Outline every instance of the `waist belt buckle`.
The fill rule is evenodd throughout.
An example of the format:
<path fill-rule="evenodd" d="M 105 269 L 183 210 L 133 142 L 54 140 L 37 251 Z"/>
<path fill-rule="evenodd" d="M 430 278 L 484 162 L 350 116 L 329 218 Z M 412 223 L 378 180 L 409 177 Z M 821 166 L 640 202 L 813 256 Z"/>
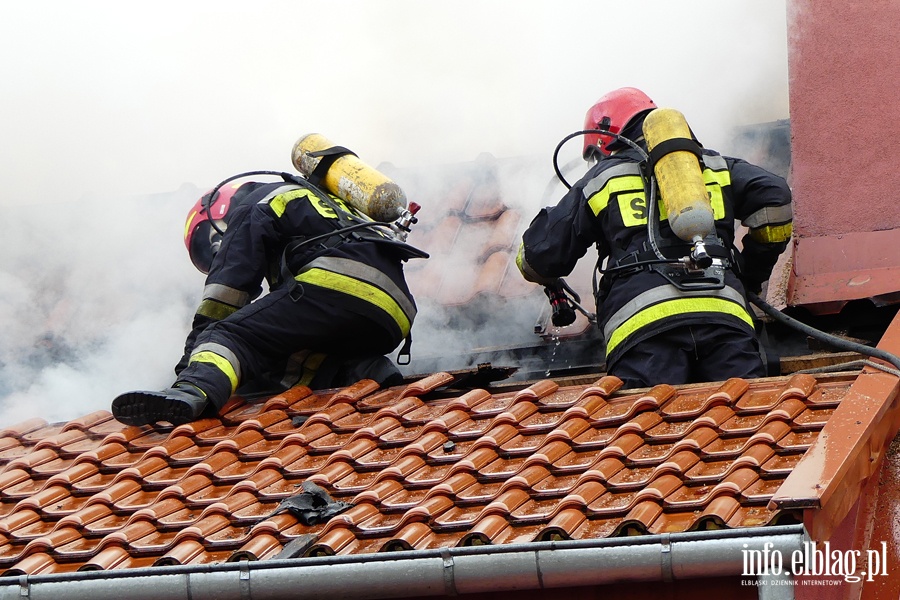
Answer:
<path fill-rule="evenodd" d="M 303 285 L 295 279 L 290 283 L 289 288 L 288 295 L 293 302 L 297 302 L 305 295 L 305 291 Z"/>

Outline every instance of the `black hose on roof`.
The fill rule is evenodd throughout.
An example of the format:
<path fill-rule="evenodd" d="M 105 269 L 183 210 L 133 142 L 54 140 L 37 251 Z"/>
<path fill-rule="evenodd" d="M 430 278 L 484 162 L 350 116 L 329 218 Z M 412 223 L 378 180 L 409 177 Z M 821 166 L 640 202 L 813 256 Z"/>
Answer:
<path fill-rule="evenodd" d="M 854 352 L 886 361 L 900 370 L 900 357 L 886 351 L 848 340 L 829 334 L 805 324 L 779 311 L 755 294 L 748 291 L 747 296 L 750 302 L 760 308 L 763 312 L 777 321 L 787 326 L 842 350 Z"/>

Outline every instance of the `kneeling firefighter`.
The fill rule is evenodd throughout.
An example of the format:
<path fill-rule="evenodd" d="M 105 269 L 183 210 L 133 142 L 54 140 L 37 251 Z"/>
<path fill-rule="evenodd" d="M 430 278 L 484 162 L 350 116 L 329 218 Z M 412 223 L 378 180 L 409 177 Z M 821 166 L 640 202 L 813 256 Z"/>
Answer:
<path fill-rule="evenodd" d="M 577 135 L 584 136 L 583 158 L 595 163 L 555 206 L 542 209 L 525 232 L 516 263 L 527 280 L 555 289 L 591 245 L 597 246 L 599 283 L 595 275 L 596 318 L 605 338 L 607 371 L 631 387 L 697 382 L 767 375 L 745 291 L 759 292 L 791 236 L 792 215 L 790 190 L 785 180 L 753 164 L 706 149 L 697 142 L 680 112 L 658 107 L 646 94 L 635 88 L 621 88 L 605 95 L 588 111 L 584 129 L 565 138 L 561 144 Z M 735 219 L 748 228 L 739 253 L 734 245 Z"/>
<path fill-rule="evenodd" d="M 411 329 L 417 310 L 405 280 L 403 262 L 428 255 L 404 243 L 418 206 L 408 201 L 399 187 L 344 148 L 335 146 L 321 135 L 312 134 L 299 139 L 292 152 L 293 163 L 304 176 L 270 171 L 243 173 L 225 180 L 203 197 L 188 216 L 184 239 L 194 264 L 208 276 L 172 387 L 159 391 L 126 392 L 113 400 L 112 413 L 121 423 L 140 425 L 163 421 L 178 425 L 217 412 L 235 392 L 246 394 L 267 391 L 272 394 L 297 384 L 320 388 L 348 385 L 366 377 L 387 386 L 402 380 L 396 366 L 385 355 L 407 340 L 400 355 L 408 356 Z M 238 179 L 260 174 L 280 176 L 282 181 L 234 183 Z M 260 297 L 262 280 L 267 280 L 268 293 Z"/>

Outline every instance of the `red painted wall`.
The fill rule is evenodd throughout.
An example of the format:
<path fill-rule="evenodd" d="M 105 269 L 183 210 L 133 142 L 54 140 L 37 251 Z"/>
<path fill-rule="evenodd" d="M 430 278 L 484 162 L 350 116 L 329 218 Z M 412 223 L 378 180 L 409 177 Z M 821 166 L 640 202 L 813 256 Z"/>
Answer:
<path fill-rule="evenodd" d="M 900 0 L 788 0 L 788 47 L 792 149 L 791 183 L 794 194 L 794 221 L 793 260 L 786 293 L 787 305 L 804 306 L 817 313 L 837 312 L 850 300 L 874 299 L 877 305 L 900 303 L 900 169 L 898 165 L 900 141 L 900 46 L 897 25 L 900 21 Z"/>
<path fill-rule="evenodd" d="M 900 227 L 900 117 L 900 43 L 897 26 L 900 21 L 900 3 L 896 0 L 788 0 L 790 113 L 792 134 L 792 185 L 795 195 L 795 230 L 800 237 L 840 233 L 891 229 Z"/>

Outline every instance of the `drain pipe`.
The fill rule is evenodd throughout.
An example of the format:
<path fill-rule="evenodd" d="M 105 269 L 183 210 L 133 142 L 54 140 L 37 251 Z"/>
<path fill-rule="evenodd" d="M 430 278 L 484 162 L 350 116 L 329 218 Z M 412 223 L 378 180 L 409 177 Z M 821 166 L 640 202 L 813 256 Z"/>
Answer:
<path fill-rule="evenodd" d="M 809 540 L 801 524 L 749 529 L 707 531 L 596 540 L 582 540 L 396 552 L 359 555 L 176 566 L 9 577 L 0 578 L 0 600 L 224 600 L 339 599 L 352 600 L 454 595 L 599 585 L 631 581 L 661 581 L 743 575 L 746 567 L 745 551 L 768 549 L 771 554 L 780 553 L 788 565 L 791 554 Z"/>

